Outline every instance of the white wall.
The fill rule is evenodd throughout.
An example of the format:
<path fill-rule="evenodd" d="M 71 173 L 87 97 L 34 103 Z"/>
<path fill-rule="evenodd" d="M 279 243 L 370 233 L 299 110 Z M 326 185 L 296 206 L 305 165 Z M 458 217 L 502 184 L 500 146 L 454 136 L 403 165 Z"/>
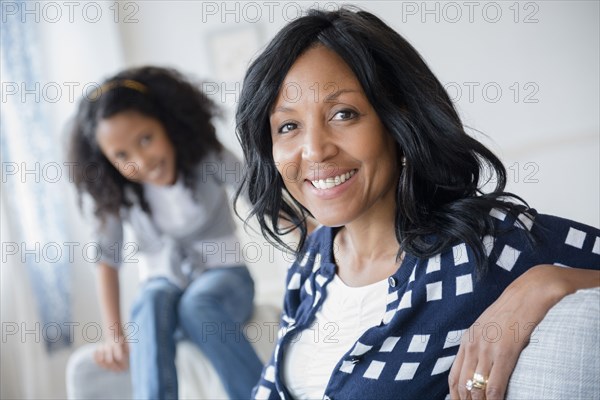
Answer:
<path fill-rule="evenodd" d="M 507 189 L 519 194 L 541 212 L 557 214 L 600 227 L 599 53 L 599 3 L 588 1 L 563 1 L 518 3 L 519 13 L 516 23 L 514 2 L 477 2 L 471 18 L 466 2 L 408 2 L 380 1 L 356 3 L 380 16 L 401 33 L 419 50 L 441 81 L 447 85 L 466 123 L 487 135 L 475 134 L 501 156 L 512 175 Z M 64 19 L 54 23 L 40 22 L 44 35 L 43 51 L 48 62 L 43 65 L 49 81 L 97 82 L 124 67 L 146 64 L 168 65 L 234 92 L 213 94 L 213 99 L 224 107 L 226 118 L 219 126 L 219 136 L 228 147 L 239 153 L 239 147 L 234 136 L 232 115 L 236 101 L 236 83 L 242 79 L 242 70 L 253 54 L 269 40 L 297 11 L 297 6 L 308 7 L 317 2 L 243 2 L 146 1 L 120 3 L 116 21 L 112 2 L 102 3 L 103 16 L 96 24 L 81 19 L 81 13 L 75 13 L 76 24 Z M 283 290 L 282 282 L 288 262 L 277 252 L 272 253 L 262 239 L 243 234 L 244 242 L 256 241 L 262 247 L 262 257 L 250 264 L 257 281 L 258 301 L 278 301 Z M 73 266 L 74 279 L 73 288 L 74 317 L 75 321 L 99 321 L 92 268 L 83 262 Z M 61 367 L 47 371 L 51 384 L 36 381 L 35 397 L 65 397 Z M 54 107 L 57 133 L 74 110 L 74 102 L 62 101 Z M 73 213 L 73 235 L 83 241 L 92 238 L 77 213 Z M 131 290 L 135 285 L 135 270 L 130 270 L 123 286 L 129 290 L 124 300 L 125 308 L 131 301 Z M 211 52 L 210 45 L 229 38 L 233 40 L 219 53 Z M 74 208 L 74 192 L 71 188 L 65 190 L 67 207 Z M 3 363 L 3 393 L 20 394 L 18 387 L 9 392 Z M 232 65 L 231 73 L 216 69 L 216 65 Z M 498 22 L 493 22 L 497 8 L 503 12 Z M 493 99 L 497 86 L 503 92 L 497 100 Z M 469 85 L 475 86 L 473 97 L 469 98 Z M 525 16 L 538 21 L 524 23 Z M 321 7 L 334 4 L 320 1 Z M 21 384 L 35 385 L 26 379 Z M 517 86 L 520 94 L 514 98 Z"/>

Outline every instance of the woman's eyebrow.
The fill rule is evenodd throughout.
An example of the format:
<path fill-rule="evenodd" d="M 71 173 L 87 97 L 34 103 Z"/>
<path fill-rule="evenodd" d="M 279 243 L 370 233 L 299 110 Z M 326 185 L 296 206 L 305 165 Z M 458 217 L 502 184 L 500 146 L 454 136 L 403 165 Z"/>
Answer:
<path fill-rule="evenodd" d="M 325 97 L 324 102 L 331 102 L 337 100 L 338 97 L 343 94 L 348 93 L 357 93 L 360 91 L 356 89 L 341 89 L 329 94 Z"/>
<path fill-rule="evenodd" d="M 288 113 L 293 112 L 293 109 L 288 107 L 283 106 L 279 106 L 275 108 L 274 108 L 272 112 L 271 111 L 271 115 L 279 112 Z"/>
<path fill-rule="evenodd" d="M 324 102 L 332 102 L 336 100 L 340 95 L 347 93 L 360 93 L 360 91 L 356 89 L 341 89 L 331 93 L 330 93 L 324 98 Z M 294 111 L 293 108 L 288 107 L 284 106 L 279 106 L 274 108 L 270 115 L 280 112 L 285 113 L 289 113 Z"/>

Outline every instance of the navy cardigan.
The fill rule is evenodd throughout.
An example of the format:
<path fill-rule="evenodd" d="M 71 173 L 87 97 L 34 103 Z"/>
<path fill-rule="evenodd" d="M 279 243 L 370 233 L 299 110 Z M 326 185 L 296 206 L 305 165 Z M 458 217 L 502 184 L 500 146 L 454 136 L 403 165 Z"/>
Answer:
<path fill-rule="evenodd" d="M 487 253 L 489 269 L 484 276 L 477 276 L 473 250 L 462 242 L 426 260 L 407 253 L 397 271 L 388 279 L 387 312 L 379 325 L 369 328 L 347 352 L 335 367 L 325 391 L 324 399 L 443 399 L 449 394 L 448 375 L 463 335 L 485 309 L 495 301 L 509 284 L 528 269 L 539 264 L 551 264 L 600 270 L 600 230 L 562 218 L 539 214 L 530 209 L 533 220 L 518 216 L 526 224 L 524 228 L 514 218 L 497 210 L 491 212 L 497 227 L 495 237 L 487 236 L 483 238 Z M 310 327 L 318 310 L 327 296 L 327 286 L 336 272 L 332 249 L 335 229 L 322 226 L 309 237 L 304 256 L 293 263 L 287 275 L 287 288 L 276 349 L 270 361 L 264 369 L 260 381 L 253 391 L 252 397 L 258 399 L 292 399 L 285 385 L 282 368 L 287 346 L 297 333 Z M 502 332 L 500 326 L 491 322 L 483 330 L 487 340 L 494 340 L 500 335 L 525 334 L 532 326 L 515 327 L 515 331 Z M 522 229 L 530 229 L 538 240 L 533 247 Z"/>

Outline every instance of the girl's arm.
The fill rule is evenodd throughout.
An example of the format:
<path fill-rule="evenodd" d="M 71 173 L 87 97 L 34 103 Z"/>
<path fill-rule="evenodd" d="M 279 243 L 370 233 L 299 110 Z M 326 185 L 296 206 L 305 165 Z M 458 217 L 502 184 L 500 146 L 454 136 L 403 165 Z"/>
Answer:
<path fill-rule="evenodd" d="M 584 269 L 559 267 L 552 265 L 537 265 L 526 272 L 509 285 L 498 299 L 481 315 L 469 330 L 469 334 L 464 335 L 456 358 L 450 373 L 449 381 L 452 399 L 469 399 L 465 384 L 476 372 L 484 374 L 488 381 L 485 391 L 474 389 L 470 394 L 473 400 L 486 398 L 490 400 L 504 398 L 509 379 L 523 349 L 527 344 L 534 329 L 554 305 L 567 295 L 582 289 L 600 286 L 600 271 Z M 491 324 L 501 329 L 502 334 L 490 340 L 481 339 L 486 337 L 485 327 Z"/>
<path fill-rule="evenodd" d="M 104 343 L 95 351 L 95 361 L 101 366 L 108 369 L 116 371 L 121 371 L 128 368 L 128 346 L 122 328 L 120 310 L 120 303 L 119 280 L 118 270 L 105 263 L 101 262 L 98 266 L 97 279 L 104 333 Z"/>

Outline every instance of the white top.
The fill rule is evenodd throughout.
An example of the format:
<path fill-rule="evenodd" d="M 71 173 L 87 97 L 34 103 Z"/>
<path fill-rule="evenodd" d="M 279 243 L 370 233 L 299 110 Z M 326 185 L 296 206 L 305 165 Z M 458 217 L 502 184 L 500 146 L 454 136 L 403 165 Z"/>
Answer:
<path fill-rule="evenodd" d="M 152 220 L 162 233 L 172 237 L 185 237 L 192 234 L 207 224 L 209 217 L 206 209 L 193 198 L 192 190 L 184 185 L 181 179 L 178 179 L 175 184 L 168 186 L 144 184 L 145 197 L 152 212 Z M 220 237 L 207 242 L 199 242 L 191 244 L 201 256 L 201 264 L 206 268 L 241 265 L 244 261 L 237 236 L 231 235 Z M 184 262 L 181 268 L 183 273 L 187 275 L 191 273 L 194 266 L 188 265 Z"/>
<path fill-rule="evenodd" d="M 144 184 L 144 190 L 146 199 L 152 211 L 152 218 L 159 229 L 166 234 L 174 236 L 182 236 L 194 231 L 199 226 L 203 225 L 206 221 L 206 213 L 204 209 L 194 201 L 191 190 L 183 185 L 182 180 L 178 179 L 174 185 L 168 186 L 160 186 L 149 184 Z"/>
<path fill-rule="evenodd" d="M 208 268 L 225 267 L 245 264 L 241 245 L 235 234 L 236 227 L 230 209 L 231 200 L 226 188 L 237 189 L 243 165 L 230 151 L 225 149 L 219 153 L 213 152 L 200 162 L 194 171 L 195 186 L 193 190 L 186 187 L 181 179 L 171 186 L 143 185 L 144 195 L 152 214 L 146 212 L 130 190 L 125 193 L 133 205 L 122 208 L 118 216 L 109 215 L 104 224 L 96 219 L 99 250 L 99 261 L 119 269 L 123 263 L 140 263 L 140 278 L 144 280 L 153 277 L 165 277 L 175 284 L 183 288 Z M 123 222 L 131 226 L 135 238 L 133 242 L 124 243 Z"/>
<path fill-rule="evenodd" d="M 363 287 L 349 287 L 336 275 L 327 287 L 327 296 L 321 308 L 317 311 L 315 321 L 311 327 L 301 332 L 290 344 L 285 350 L 283 374 L 284 381 L 293 397 L 299 399 L 322 399 L 327 385 L 334 368 L 340 360 L 353 346 L 366 330 L 380 323 L 386 311 L 386 298 L 388 283 L 387 279 Z"/>

